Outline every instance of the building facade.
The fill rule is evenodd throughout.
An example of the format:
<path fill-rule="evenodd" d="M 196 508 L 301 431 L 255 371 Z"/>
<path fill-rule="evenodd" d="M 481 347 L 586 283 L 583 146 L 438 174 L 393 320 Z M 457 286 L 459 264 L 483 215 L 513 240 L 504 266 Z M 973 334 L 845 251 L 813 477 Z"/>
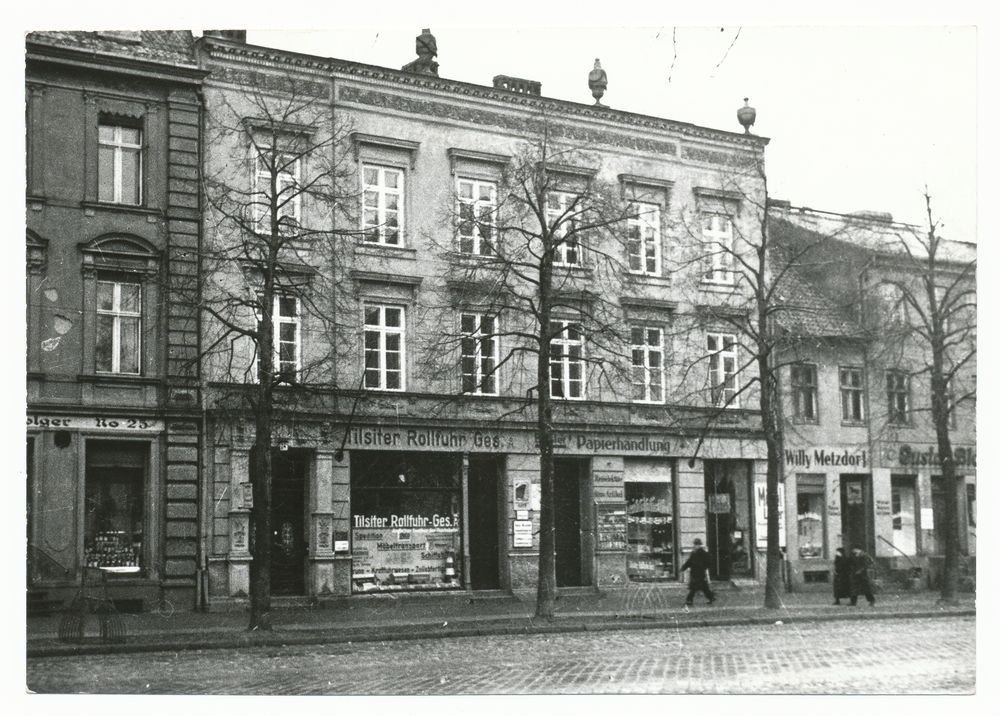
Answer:
<path fill-rule="evenodd" d="M 197 314 L 173 300 L 180 281 L 196 280 L 199 227 L 198 185 L 199 86 L 202 75 L 192 57 L 190 32 L 56 32 L 28 34 L 26 45 L 27 201 L 26 214 L 28 587 L 54 601 L 70 599 L 90 567 L 115 576 L 115 598 L 135 609 L 167 598 L 182 608 L 194 608 L 197 578 L 200 423 Z"/>

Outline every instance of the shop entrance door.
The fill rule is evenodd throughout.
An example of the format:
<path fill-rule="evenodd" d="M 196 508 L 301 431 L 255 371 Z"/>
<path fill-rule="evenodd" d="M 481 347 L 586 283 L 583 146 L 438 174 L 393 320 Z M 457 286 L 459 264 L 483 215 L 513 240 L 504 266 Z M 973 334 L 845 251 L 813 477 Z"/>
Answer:
<path fill-rule="evenodd" d="M 706 504 L 706 526 L 707 548 L 711 557 L 710 578 L 726 582 L 736 577 L 749 577 L 751 573 L 750 555 L 747 548 L 750 520 L 750 471 L 748 462 L 737 460 L 706 460 L 704 484 Z"/>
<path fill-rule="evenodd" d="M 842 542 L 847 554 L 853 547 L 859 547 L 871 556 L 875 554 L 871 478 L 867 475 L 846 475 L 841 475 L 840 485 L 841 499 Z"/>
<path fill-rule="evenodd" d="M 582 552 L 581 485 L 587 462 L 579 459 L 554 459 L 554 496 L 556 568 L 556 581 L 557 587 L 583 586 Z"/>
<path fill-rule="evenodd" d="M 304 524 L 306 478 L 308 465 L 308 453 L 301 451 L 274 451 L 272 459 L 272 545 L 271 592 L 276 595 L 305 595 L 305 570 L 307 555 Z"/>
<path fill-rule="evenodd" d="M 499 525 L 500 471 L 497 459 L 491 457 L 477 458 L 472 456 L 469 460 L 468 481 L 468 501 L 470 576 L 470 587 L 475 590 L 500 589 Z"/>

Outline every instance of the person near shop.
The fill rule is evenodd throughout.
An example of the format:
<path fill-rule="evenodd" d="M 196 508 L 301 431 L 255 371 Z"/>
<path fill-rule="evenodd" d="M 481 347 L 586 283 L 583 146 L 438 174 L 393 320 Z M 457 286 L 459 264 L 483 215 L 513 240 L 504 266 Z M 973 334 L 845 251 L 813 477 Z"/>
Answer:
<path fill-rule="evenodd" d="M 715 602 L 715 596 L 711 589 L 708 579 L 708 570 L 710 566 L 710 554 L 703 548 L 701 539 L 695 538 L 693 542 L 694 549 L 682 566 L 681 571 L 690 570 L 689 580 L 689 589 L 685 604 L 687 606 L 692 606 L 695 593 L 701 590 L 707 598 L 709 606 Z"/>
<path fill-rule="evenodd" d="M 833 592 L 834 600 L 834 605 L 840 605 L 840 599 L 849 597 L 850 572 L 849 559 L 845 553 L 843 547 L 838 547 L 835 554 L 834 561 Z"/>
<path fill-rule="evenodd" d="M 873 566 L 873 562 L 867 554 L 858 547 L 853 547 L 849 564 L 850 573 L 849 588 L 850 606 L 856 606 L 858 595 L 863 594 L 870 605 L 874 606 L 875 602 L 868 574 L 869 567 Z"/>

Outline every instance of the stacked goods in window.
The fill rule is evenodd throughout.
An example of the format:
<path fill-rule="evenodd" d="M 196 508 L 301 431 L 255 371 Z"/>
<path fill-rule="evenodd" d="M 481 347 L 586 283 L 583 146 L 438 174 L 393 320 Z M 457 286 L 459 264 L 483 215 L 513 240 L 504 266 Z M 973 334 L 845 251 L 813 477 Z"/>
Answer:
<path fill-rule="evenodd" d="M 138 559 L 141 543 L 127 539 L 124 531 L 98 533 L 85 548 L 85 562 L 88 567 L 106 568 L 117 567 L 138 567 Z"/>

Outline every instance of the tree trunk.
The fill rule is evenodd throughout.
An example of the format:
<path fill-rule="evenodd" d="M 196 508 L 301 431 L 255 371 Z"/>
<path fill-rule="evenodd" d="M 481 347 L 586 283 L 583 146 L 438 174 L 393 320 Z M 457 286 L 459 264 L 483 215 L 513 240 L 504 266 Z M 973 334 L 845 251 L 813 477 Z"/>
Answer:
<path fill-rule="evenodd" d="M 551 337 L 550 316 L 552 250 L 544 253 L 540 263 L 539 282 L 539 349 L 537 370 L 538 396 L 538 433 L 540 457 L 540 480 L 541 486 L 540 507 L 539 560 L 536 613 L 537 617 L 549 620 L 554 619 L 554 608 L 557 595 L 555 541 L 554 479 L 554 456 L 550 374 Z"/>
<path fill-rule="evenodd" d="M 932 368 L 932 412 L 941 464 L 942 479 L 944 484 L 944 499 L 945 513 L 940 525 L 935 523 L 935 529 L 943 530 L 945 543 L 943 571 L 941 577 L 939 605 L 958 605 L 957 589 L 961 556 L 958 511 L 957 481 L 949 428 L 947 381 L 943 376 L 942 363 L 935 350 L 935 362 Z"/>
<path fill-rule="evenodd" d="M 783 557 L 780 547 L 780 521 L 779 488 L 782 466 L 783 433 L 777 412 L 779 399 L 776 378 L 769 363 L 768 355 L 764 352 L 759 361 L 761 388 L 761 411 L 767 452 L 766 496 L 767 518 L 767 551 L 764 605 L 765 609 L 777 609 L 782 606 L 781 593 L 783 584 L 782 573 Z"/>
<path fill-rule="evenodd" d="M 272 535 L 271 514 L 271 454 L 270 415 L 264 422 L 258 414 L 256 439 L 251 451 L 251 481 L 254 501 L 251 513 L 253 541 L 249 574 L 250 582 L 250 610 L 249 631 L 269 631 L 272 626 L 270 610 L 271 584 L 271 539 Z"/>

